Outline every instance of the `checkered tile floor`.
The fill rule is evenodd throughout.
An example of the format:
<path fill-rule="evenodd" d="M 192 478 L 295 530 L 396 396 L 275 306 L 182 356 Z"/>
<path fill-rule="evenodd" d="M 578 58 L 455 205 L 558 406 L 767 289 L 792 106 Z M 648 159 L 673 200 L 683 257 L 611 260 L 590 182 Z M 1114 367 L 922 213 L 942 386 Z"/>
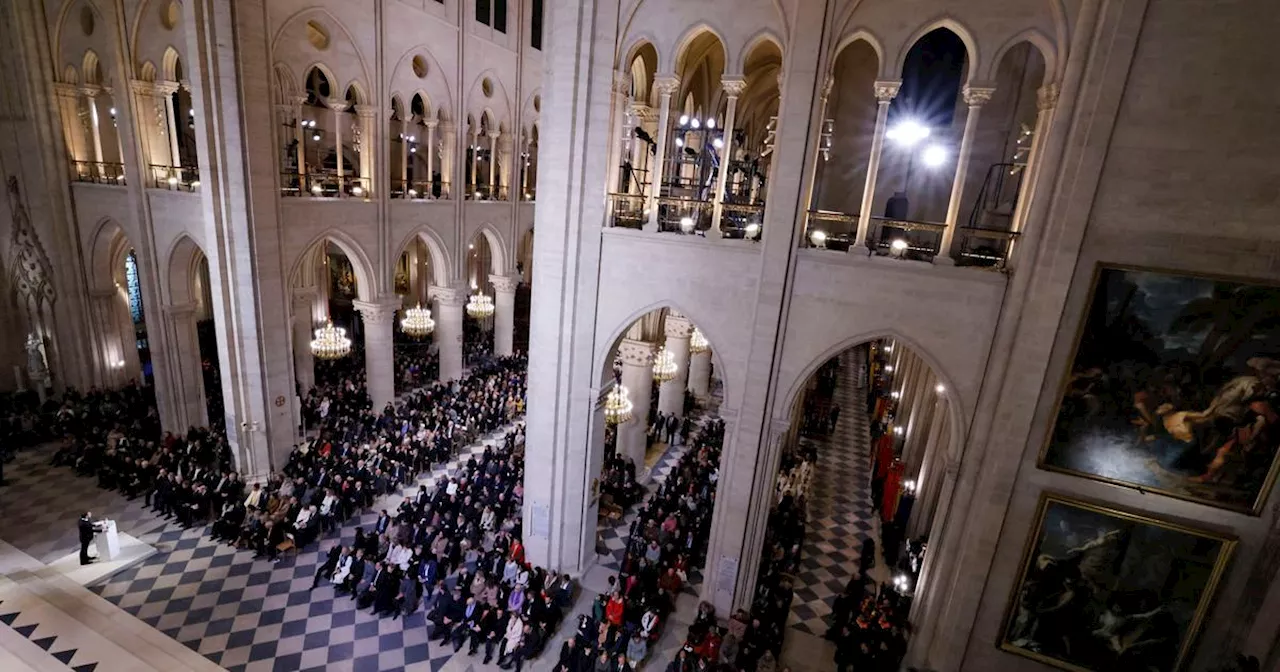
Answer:
<path fill-rule="evenodd" d="M 858 571 L 862 542 L 873 537 L 879 546 L 878 527 L 871 507 L 870 490 L 871 461 L 868 420 L 866 414 L 866 390 L 857 385 L 862 360 L 851 351 L 842 356 L 842 366 L 834 398 L 842 410 L 835 432 L 823 438 L 802 437 L 800 442 L 816 446 L 818 456 L 809 497 L 807 533 L 796 578 L 789 627 L 814 635 L 824 635 L 827 628 L 826 618 L 831 612 L 835 599 Z"/>

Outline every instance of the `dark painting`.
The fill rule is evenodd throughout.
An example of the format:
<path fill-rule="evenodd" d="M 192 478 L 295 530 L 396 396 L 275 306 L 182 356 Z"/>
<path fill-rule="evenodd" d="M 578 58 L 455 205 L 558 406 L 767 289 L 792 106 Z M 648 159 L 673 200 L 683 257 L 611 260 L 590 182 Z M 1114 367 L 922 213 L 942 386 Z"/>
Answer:
<path fill-rule="evenodd" d="M 1280 288 L 1153 271 L 1101 268 L 1096 276 L 1092 297 L 1041 466 L 1230 509 L 1257 514 L 1272 483 L 1280 434 Z"/>
<path fill-rule="evenodd" d="M 1233 540 L 1144 517 L 1048 495 L 1042 498 L 1035 531 L 1029 541 L 1021 575 L 1011 599 L 1000 645 L 1005 650 L 1067 669 L 1096 671 L 1173 672 L 1184 668 L 1218 582 L 1235 545 Z"/>

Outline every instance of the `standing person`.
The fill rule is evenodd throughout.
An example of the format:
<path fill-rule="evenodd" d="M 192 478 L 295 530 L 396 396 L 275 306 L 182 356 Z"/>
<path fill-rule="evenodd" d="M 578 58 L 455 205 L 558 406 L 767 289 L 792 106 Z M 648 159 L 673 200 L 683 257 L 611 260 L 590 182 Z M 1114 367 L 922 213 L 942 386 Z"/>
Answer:
<path fill-rule="evenodd" d="M 87 511 L 80 518 L 78 523 L 80 546 L 80 563 L 83 566 L 95 561 L 89 557 L 88 552 L 89 545 L 93 539 L 95 530 L 91 512 Z"/>

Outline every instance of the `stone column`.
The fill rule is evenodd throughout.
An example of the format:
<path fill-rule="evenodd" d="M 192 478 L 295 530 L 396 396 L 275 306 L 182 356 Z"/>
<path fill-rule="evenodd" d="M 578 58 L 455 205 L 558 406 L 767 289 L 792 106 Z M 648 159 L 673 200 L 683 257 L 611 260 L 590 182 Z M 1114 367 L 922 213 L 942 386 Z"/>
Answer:
<path fill-rule="evenodd" d="M 172 329 L 176 360 L 173 370 L 178 384 L 176 410 L 178 414 L 180 428 L 207 426 L 207 408 L 204 386 L 202 362 L 199 344 L 195 303 L 186 304 L 165 306 L 164 311 Z"/>
<path fill-rule="evenodd" d="M 304 178 L 307 173 L 305 145 L 306 131 L 303 126 L 304 120 L 302 114 L 302 108 L 308 98 L 304 96 L 294 96 L 290 101 L 293 109 L 296 159 L 300 178 Z M 307 187 L 304 179 L 300 179 L 299 184 L 300 194 L 305 195 Z"/>
<path fill-rule="evenodd" d="M 645 457 L 648 445 L 647 431 L 653 376 L 652 368 L 657 348 L 654 343 L 625 338 L 619 346 L 619 355 L 622 361 L 621 384 L 626 387 L 633 405 L 633 421 L 618 427 L 617 442 L 617 453 L 633 461 L 638 479 L 646 472 Z M 647 474 L 642 480 L 647 483 Z"/>
<path fill-rule="evenodd" d="M 400 163 L 398 173 L 403 198 L 410 198 L 409 191 L 411 185 L 409 182 L 408 171 L 410 156 L 409 149 L 413 136 L 410 135 L 409 131 L 416 118 L 416 115 L 410 115 L 408 120 L 401 120 L 400 125 Z"/>
<path fill-rule="evenodd" d="M 729 169 L 729 158 L 732 157 L 734 129 L 736 121 L 736 106 L 738 98 L 746 90 L 746 82 L 744 76 L 722 77 L 722 87 L 727 99 L 726 115 L 722 128 L 723 137 L 722 146 L 718 151 L 720 161 L 713 204 L 713 224 L 708 236 L 714 238 L 720 238 L 723 212 L 723 202 Z"/>
<path fill-rule="evenodd" d="M 683 420 L 684 414 L 684 397 L 689 377 L 690 349 L 690 339 L 693 329 L 692 323 L 681 315 L 672 313 L 667 315 L 664 326 L 666 338 L 665 347 L 672 355 L 677 366 L 676 376 L 672 380 L 661 383 L 659 389 L 659 410 L 665 414 L 674 413 Z"/>
<path fill-rule="evenodd" d="M 508 356 L 513 354 L 514 344 L 515 301 L 516 291 L 520 280 L 515 276 L 489 275 L 494 292 L 495 309 L 494 320 L 494 353 L 498 356 Z"/>
<path fill-rule="evenodd" d="M 429 198 L 434 198 L 434 190 L 433 192 L 436 151 L 436 132 L 439 121 L 431 120 L 426 122 L 427 133 L 426 154 L 426 192 L 425 196 Z"/>
<path fill-rule="evenodd" d="M 127 381 L 124 370 L 124 355 L 116 313 L 119 291 L 115 289 L 91 291 L 89 304 L 93 330 L 98 334 L 97 359 L 102 362 L 100 384 L 104 387 L 119 387 Z"/>
<path fill-rule="evenodd" d="M 951 254 L 951 248 L 958 222 L 974 140 L 982 107 L 995 92 L 995 88 L 966 86 L 963 92 L 963 96 L 968 108 L 963 134 L 958 153 L 954 179 L 946 216 L 946 225 L 935 261 L 944 264 L 954 264 Z"/>
<path fill-rule="evenodd" d="M 688 373 L 688 384 L 687 389 L 697 398 L 701 400 L 709 397 L 710 377 L 712 366 L 712 351 L 710 349 L 690 355 L 690 361 Z"/>
<path fill-rule="evenodd" d="M 313 309 L 318 297 L 318 290 L 312 286 L 307 288 L 293 288 L 292 293 L 293 360 L 298 391 L 300 396 L 305 396 L 315 383 L 314 366 L 314 359 L 310 346 L 314 330 Z"/>
<path fill-rule="evenodd" d="M 360 132 L 358 152 L 359 156 L 359 175 L 362 180 L 361 186 L 364 190 L 364 195 L 367 199 L 373 193 L 374 177 L 375 153 L 372 148 L 375 135 L 375 115 L 378 108 L 374 105 L 355 105 Z"/>
<path fill-rule="evenodd" d="M 917 483 L 917 500 L 908 522 L 907 529 L 908 538 L 912 538 L 928 532 L 937 505 L 939 492 L 949 459 L 946 442 L 947 406 L 945 397 L 938 395 L 931 419 L 922 438 L 923 447 L 920 451 L 920 468 L 918 474 L 914 477 Z"/>
<path fill-rule="evenodd" d="M 850 252 L 870 253 L 866 240 L 873 215 L 877 177 L 885 140 L 888 113 L 891 102 L 896 96 L 901 86 L 901 80 L 879 80 L 874 83 L 875 95 L 878 103 L 875 127 L 867 167 L 867 173 L 857 226 L 857 234 L 853 245 L 849 248 Z"/>
<path fill-rule="evenodd" d="M 79 100 L 80 92 L 74 85 L 60 82 L 54 85 L 57 100 L 59 115 L 62 122 L 65 141 L 70 158 L 74 161 L 86 161 L 89 153 L 86 144 L 83 125 L 79 115 Z"/>
<path fill-rule="evenodd" d="M 345 194 L 343 182 L 344 172 L 344 153 L 342 128 L 343 116 L 349 105 L 346 101 L 331 99 L 326 102 L 332 112 L 334 131 L 334 137 L 336 157 L 336 173 L 339 184 L 339 198 Z M 323 155 L 320 160 L 323 161 Z"/>
<path fill-rule="evenodd" d="M 649 193 L 647 202 L 648 218 L 644 231 L 657 232 L 659 228 L 658 221 L 658 199 L 662 186 L 662 178 L 670 128 L 670 112 L 672 96 L 679 86 L 679 79 L 673 75 L 664 75 L 656 78 L 653 85 L 660 97 L 659 108 L 658 134 L 655 140 L 657 147 L 651 178 Z"/>
<path fill-rule="evenodd" d="M 182 164 L 178 137 L 180 125 L 179 118 L 180 111 L 174 108 L 173 96 L 179 89 L 179 85 L 174 82 L 158 86 L 157 89 L 164 99 L 165 123 L 169 141 L 170 166 L 174 169 L 173 174 L 181 178 L 181 172 Z"/>
<path fill-rule="evenodd" d="M 1032 138 L 1032 143 L 1027 155 L 1025 167 L 1023 171 L 1018 200 L 1012 217 L 1011 230 L 1020 233 L 1025 227 L 1028 208 L 1035 191 L 1040 170 L 1039 161 L 1057 102 L 1059 91 L 1058 85 L 1051 83 L 1037 89 L 1037 104 L 1038 112 Z"/>
<path fill-rule="evenodd" d="M 437 151 L 441 166 L 442 182 L 442 198 L 456 198 L 453 193 L 462 193 L 453 191 L 461 188 L 455 183 L 457 179 L 455 171 L 456 128 L 454 124 L 447 122 L 441 122 L 439 127 L 443 140 L 439 148 L 432 148 L 432 153 Z"/>
<path fill-rule="evenodd" d="M 466 292 L 462 289 L 437 287 L 433 289 L 437 305 L 434 312 L 436 322 L 435 339 L 439 352 L 439 380 L 446 381 L 461 378 L 463 371 L 463 356 L 462 352 L 463 332 L 463 308 L 467 300 Z"/>
<path fill-rule="evenodd" d="M 99 164 L 103 163 L 103 153 L 100 124 L 99 111 L 97 105 L 97 97 L 101 90 L 99 86 L 85 86 L 80 89 L 81 94 L 86 97 L 90 116 L 90 125 L 89 129 L 92 143 L 93 155 L 93 161 Z"/>
<path fill-rule="evenodd" d="M 631 129 L 627 136 L 630 140 L 630 158 L 634 171 L 644 170 L 649 156 L 645 143 Z M 632 101 L 629 115 L 635 125 L 643 127 L 642 122 L 650 117 L 652 110 L 645 103 Z M 632 190 L 639 186 L 634 185 L 634 178 L 627 186 L 627 193 L 638 193 Z"/>
<path fill-rule="evenodd" d="M 478 127 L 471 130 L 470 151 L 471 156 L 470 165 L 470 180 L 467 186 L 468 192 L 467 198 L 475 198 L 480 184 L 478 173 L 479 132 Z"/>
<path fill-rule="evenodd" d="M 367 386 L 373 409 L 378 412 L 395 398 L 395 384 L 393 335 L 395 314 L 398 307 L 398 301 L 391 299 L 383 299 L 369 302 L 356 300 L 353 304 L 363 317 Z"/>
<path fill-rule="evenodd" d="M 489 140 L 490 152 L 489 171 L 490 200 L 500 200 L 498 191 L 499 183 L 499 159 L 498 142 L 501 134 L 498 130 L 488 132 L 487 136 Z"/>

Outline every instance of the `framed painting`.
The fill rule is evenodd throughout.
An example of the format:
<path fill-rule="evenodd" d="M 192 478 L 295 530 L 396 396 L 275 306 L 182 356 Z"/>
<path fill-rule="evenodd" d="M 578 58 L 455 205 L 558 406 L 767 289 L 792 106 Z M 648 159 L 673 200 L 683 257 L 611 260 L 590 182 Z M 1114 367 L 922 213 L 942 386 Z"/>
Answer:
<path fill-rule="evenodd" d="M 1184 668 L 1236 542 L 1228 537 L 1047 493 L 1041 497 L 1034 528 L 1024 552 L 1020 575 L 1009 600 L 999 644 L 1000 649 L 1068 670 L 1081 671 L 1141 670 L 1145 672 L 1176 672 Z"/>
<path fill-rule="evenodd" d="M 1061 386 L 1053 426 L 1040 457 L 1040 467 L 1257 515 L 1276 477 L 1280 432 L 1280 287 L 1146 269 L 1099 267 L 1094 274 L 1089 307 L 1076 339 L 1072 361 Z"/>

